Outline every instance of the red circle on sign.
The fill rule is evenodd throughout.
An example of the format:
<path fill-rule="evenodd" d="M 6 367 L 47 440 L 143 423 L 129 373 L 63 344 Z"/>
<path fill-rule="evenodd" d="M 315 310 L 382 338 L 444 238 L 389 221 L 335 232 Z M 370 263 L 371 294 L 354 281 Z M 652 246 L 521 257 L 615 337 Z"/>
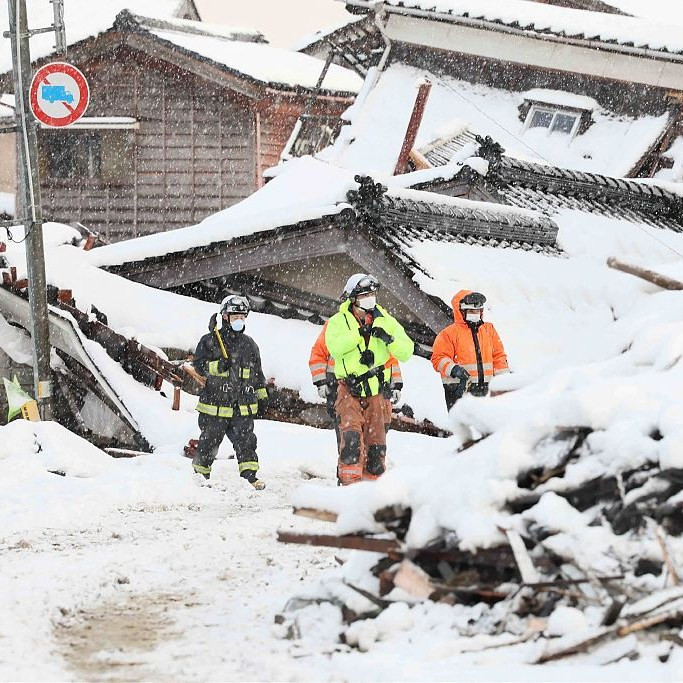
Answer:
<path fill-rule="evenodd" d="M 89 103 L 89 89 L 86 79 L 80 70 L 68 63 L 55 62 L 41 67 L 35 74 L 30 87 L 30 105 L 35 118 L 42 123 L 51 127 L 62 127 L 70 125 L 80 118 L 86 110 Z M 62 73 L 71 77 L 75 82 L 79 91 L 79 99 L 77 106 L 73 108 L 64 103 L 67 114 L 63 117 L 55 117 L 48 114 L 40 108 L 38 97 L 39 86 L 45 82 L 50 74 Z"/>

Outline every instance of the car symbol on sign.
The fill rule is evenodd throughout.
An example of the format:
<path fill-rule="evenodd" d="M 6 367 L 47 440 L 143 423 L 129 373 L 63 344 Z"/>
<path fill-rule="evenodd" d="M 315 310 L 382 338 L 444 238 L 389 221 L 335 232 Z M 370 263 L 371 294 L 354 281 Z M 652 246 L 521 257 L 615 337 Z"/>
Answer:
<path fill-rule="evenodd" d="M 45 101 L 52 103 L 57 102 L 66 102 L 70 104 L 74 102 L 74 97 L 72 93 L 66 90 L 64 85 L 42 85 L 41 96 Z"/>

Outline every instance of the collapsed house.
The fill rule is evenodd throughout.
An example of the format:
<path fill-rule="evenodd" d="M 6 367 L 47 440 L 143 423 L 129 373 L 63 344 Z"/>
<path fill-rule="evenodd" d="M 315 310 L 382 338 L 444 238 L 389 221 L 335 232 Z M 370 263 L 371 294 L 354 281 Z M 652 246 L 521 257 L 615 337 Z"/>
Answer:
<path fill-rule="evenodd" d="M 280 531 L 280 542 L 356 550 L 312 587 L 293 596 L 277 619 L 282 636 L 306 645 L 312 638 L 318 647 L 340 642 L 363 651 L 402 646 L 415 619 L 431 624 L 428 643 L 435 648 L 442 639 L 463 665 L 485 661 L 487 649 L 507 648 L 509 660 L 522 664 L 543 664 L 574 656 L 575 664 L 604 664 L 635 659 L 679 665 L 683 617 L 683 472 L 679 445 L 681 425 L 680 379 L 681 293 L 649 290 L 642 298 L 635 296 L 612 329 L 614 352 L 597 361 L 546 366 L 543 376 L 489 402 L 467 397 L 454 410 L 453 419 L 476 437 L 460 444 L 456 456 L 388 472 L 378 483 L 338 490 L 308 485 L 294 495 L 295 513 L 335 526 L 306 532 Z M 553 302 L 553 289 L 539 289 L 535 297 Z M 680 259 L 668 271 L 682 277 Z M 324 622 L 324 637 L 308 626 Z M 403 627 L 393 629 L 398 614 Z"/>
<path fill-rule="evenodd" d="M 428 78 L 432 87 L 420 122 L 413 132 L 414 151 L 469 128 L 471 133 L 494 138 L 515 158 L 618 177 L 674 177 L 681 115 L 679 101 L 683 80 L 680 39 L 677 28 L 634 17 L 514 0 L 500 8 L 475 2 L 387 1 L 375 21 L 385 40 L 385 49 L 377 68 L 373 70 L 355 107 L 344 115 L 349 124 L 328 159 L 353 168 L 371 167 L 393 174 L 416 97 L 416 81 Z M 377 5 L 363 0 L 351 0 L 346 7 L 371 17 Z"/>

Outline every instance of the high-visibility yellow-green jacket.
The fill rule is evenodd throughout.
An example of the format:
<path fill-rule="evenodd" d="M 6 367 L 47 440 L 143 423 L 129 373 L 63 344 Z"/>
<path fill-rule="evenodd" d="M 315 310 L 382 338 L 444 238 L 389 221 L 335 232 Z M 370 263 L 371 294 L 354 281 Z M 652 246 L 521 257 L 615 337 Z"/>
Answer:
<path fill-rule="evenodd" d="M 391 369 L 384 367 L 392 354 L 399 362 L 406 362 L 413 354 L 414 344 L 398 321 L 390 315 L 381 306 L 376 306 L 373 312 L 366 316 L 365 323 L 372 322 L 372 327 L 382 327 L 394 340 L 388 344 L 378 338 L 371 335 L 366 340 L 360 332 L 361 325 L 351 310 L 351 300 L 349 299 L 340 305 L 339 312 L 329 319 L 325 335 L 325 342 L 330 354 L 335 360 L 334 369 L 336 377 L 341 380 L 348 379 L 352 381 L 359 377 L 367 379 L 360 384 L 360 396 L 372 396 L 378 394 L 390 380 Z M 370 366 L 361 362 L 361 354 L 367 349 L 372 351 L 373 358 Z M 367 372 L 376 373 L 376 376 L 367 377 Z"/>

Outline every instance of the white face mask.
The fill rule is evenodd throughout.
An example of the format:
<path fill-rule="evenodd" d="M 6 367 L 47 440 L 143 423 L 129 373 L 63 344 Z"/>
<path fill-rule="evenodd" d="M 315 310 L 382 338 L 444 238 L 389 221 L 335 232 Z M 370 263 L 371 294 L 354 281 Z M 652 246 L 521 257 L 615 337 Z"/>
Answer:
<path fill-rule="evenodd" d="M 465 315 L 465 321 L 473 323 L 480 322 L 482 318 L 482 314 L 478 311 L 468 311 Z"/>
<path fill-rule="evenodd" d="M 245 328 L 245 320 L 243 319 L 238 319 L 231 321 L 230 326 L 232 330 L 236 332 L 240 332 L 244 330 Z"/>
<path fill-rule="evenodd" d="M 360 308 L 366 311 L 370 311 L 374 309 L 376 305 L 376 295 L 370 295 L 363 297 L 357 297 L 356 301 L 356 305 Z"/>

